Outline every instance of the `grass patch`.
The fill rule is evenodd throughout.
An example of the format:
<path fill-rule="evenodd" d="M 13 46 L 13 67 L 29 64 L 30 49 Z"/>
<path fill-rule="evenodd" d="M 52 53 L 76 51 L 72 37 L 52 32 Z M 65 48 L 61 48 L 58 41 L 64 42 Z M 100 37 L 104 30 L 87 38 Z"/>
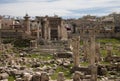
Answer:
<path fill-rule="evenodd" d="M 103 44 L 108 43 L 116 44 L 120 44 L 120 40 L 119 39 L 111 38 L 112 39 L 108 38 L 104 38 L 102 39 L 97 39 L 97 42 L 99 42 Z"/>
<path fill-rule="evenodd" d="M 31 55 L 27 57 L 32 58 L 38 58 L 44 61 L 47 61 L 53 59 L 53 55 L 49 54 L 29 54 Z"/>
<path fill-rule="evenodd" d="M 118 50 L 113 50 L 113 55 L 120 56 L 120 51 Z"/>
<path fill-rule="evenodd" d="M 65 77 L 65 78 L 70 79 L 72 75 L 72 73 L 70 73 L 70 68 L 65 68 L 61 66 L 57 67 L 57 68 L 54 74 L 52 75 L 51 76 L 52 81 L 53 80 L 57 79 L 58 74 L 59 72 L 63 72 Z"/>
<path fill-rule="evenodd" d="M 100 52 L 102 57 L 106 57 L 107 55 L 107 51 L 105 50 L 101 50 Z"/>
<path fill-rule="evenodd" d="M 112 55 L 120 56 L 120 53 L 118 49 L 117 49 L 120 45 L 120 39 L 112 38 L 104 38 L 100 39 L 97 39 L 96 42 L 99 42 L 101 45 L 101 47 L 105 47 L 106 44 L 111 43 L 113 47 L 112 53 L 114 54 Z M 102 57 L 106 57 L 107 56 L 107 52 L 106 49 L 102 49 L 100 52 Z"/>
<path fill-rule="evenodd" d="M 109 65 L 111 64 L 108 62 L 102 62 L 104 61 L 100 62 L 100 64 Z"/>
<path fill-rule="evenodd" d="M 80 45 L 83 45 L 83 40 L 80 40 Z"/>
<path fill-rule="evenodd" d="M 13 76 L 9 76 L 8 81 L 14 81 L 15 79 Z"/>
<path fill-rule="evenodd" d="M 83 62 L 79 64 L 82 66 L 88 66 L 90 64 L 87 62 Z"/>

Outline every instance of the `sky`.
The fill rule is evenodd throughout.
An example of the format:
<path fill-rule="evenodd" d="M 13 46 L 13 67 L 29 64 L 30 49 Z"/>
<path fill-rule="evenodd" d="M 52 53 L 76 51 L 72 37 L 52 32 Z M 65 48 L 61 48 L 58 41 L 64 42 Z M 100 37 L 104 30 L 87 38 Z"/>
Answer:
<path fill-rule="evenodd" d="M 120 0 L 0 0 L 0 15 L 4 15 L 19 16 L 24 16 L 27 12 L 29 16 L 46 16 L 44 15 L 52 16 L 57 15 L 64 18 L 77 18 L 81 17 L 85 15 L 89 15 L 102 16 L 107 15 L 113 12 L 118 12 L 119 14 L 120 10 Z"/>

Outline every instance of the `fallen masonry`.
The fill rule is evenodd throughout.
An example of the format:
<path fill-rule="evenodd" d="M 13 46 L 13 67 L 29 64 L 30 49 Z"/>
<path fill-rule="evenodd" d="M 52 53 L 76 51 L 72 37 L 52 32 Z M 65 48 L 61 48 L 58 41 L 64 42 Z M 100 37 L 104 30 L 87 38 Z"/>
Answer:
<path fill-rule="evenodd" d="M 42 49 L 42 46 L 37 48 L 32 49 L 30 48 L 20 49 L 14 50 L 12 46 L 11 45 L 7 45 L 11 47 L 9 48 L 5 47 L 1 54 L 0 55 L 0 81 L 9 81 L 10 79 L 11 78 L 16 81 L 115 81 L 113 80 L 119 81 L 120 79 L 120 72 L 119 74 L 120 69 L 119 56 L 114 56 L 112 53 L 112 45 L 106 44 L 106 47 L 102 47 L 101 49 L 101 44 L 97 43 L 95 43 L 95 39 L 94 36 L 91 37 L 86 40 L 84 44 L 85 44 L 85 47 L 78 44 L 80 40 L 81 39 L 77 36 L 76 36 L 72 39 L 70 40 L 71 44 L 67 46 L 67 42 L 65 46 L 56 43 L 56 44 L 57 45 L 51 44 L 57 47 L 55 48 L 55 47 L 48 49 L 50 45 L 44 47 L 43 46 L 44 49 Z M 103 57 L 99 54 L 101 54 L 100 50 L 102 49 L 106 50 L 106 56 L 103 60 L 101 57 Z M 108 62 L 108 64 L 104 64 L 98 63 L 102 61 L 104 62 Z M 85 65 L 87 66 L 83 66 L 82 63 L 89 63 Z M 47 52 L 46 50 L 45 52 L 45 47 L 47 47 Z M 84 55 L 82 57 L 82 54 L 86 54 Z M 68 49 L 65 48 L 69 48 L 69 52 Z M 51 50 L 51 49 L 55 49 L 55 50 Z M 3 47 L 5 46 L 3 45 L 2 45 Z M 83 48 L 84 50 L 84 51 L 82 50 Z M 71 46 L 73 47 L 68 47 Z M 109 73 L 109 77 L 108 75 Z"/>

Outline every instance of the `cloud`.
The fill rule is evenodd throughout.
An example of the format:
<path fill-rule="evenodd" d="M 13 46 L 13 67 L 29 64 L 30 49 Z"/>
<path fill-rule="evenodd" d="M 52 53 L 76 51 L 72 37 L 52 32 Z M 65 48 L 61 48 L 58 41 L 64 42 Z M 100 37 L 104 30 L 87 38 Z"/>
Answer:
<path fill-rule="evenodd" d="M 0 3 L 1 3 L 0 6 L 0 14 L 3 15 L 7 15 L 20 16 L 24 16 L 26 12 L 30 15 L 33 16 L 41 16 L 48 15 L 52 16 L 52 15 L 56 14 L 60 16 L 68 18 L 73 17 L 80 17 L 87 14 L 96 15 L 101 16 L 99 15 L 103 15 L 113 12 L 120 12 L 119 9 L 120 11 L 120 0 L 13 0 L 15 1 L 11 0 L 1 0 Z"/>

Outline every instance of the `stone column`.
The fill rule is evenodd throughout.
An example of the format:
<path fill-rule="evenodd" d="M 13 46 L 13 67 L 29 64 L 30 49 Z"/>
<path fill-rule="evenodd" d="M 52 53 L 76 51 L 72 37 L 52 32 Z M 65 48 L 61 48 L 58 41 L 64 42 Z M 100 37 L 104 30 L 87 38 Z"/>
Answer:
<path fill-rule="evenodd" d="M 30 22 L 29 18 L 30 18 L 27 13 L 25 17 L 24 16 L 25 21 L 24 21 L 26 29 L 26 34 L 30 35 L 31 33 L 30 26 Z"/>
<path fill-rule="evenodd" d="M 0 30 L 2 27 L 2 19 L 0 19 Z"/>
<path fill-rule="evenodd" d="M 48 40 L 51 40 L 51 29 L 52 28 L 48 27 Z"/>
<path fill-rule="evenodd" d="M 45 22 L 44 31 L 44 39 L 47 40 L 47 26 Z"/>
<path fill-rule="evenodd" d="M 48 38 L 48 22 L 47 18 L 44 18 L 43 23 L 44 21 L 43 29 L 44 33 L 43 31 L 44 37 L 44 39 L 47 40 Z"/>
<path fill-rule="evenodd" d="M 80 60 L 79 53 L 80 41 L 80 37 L 76 36 L 72 39 L 72 44 L 73 50 L 72 48 L 73 53 L 73 57 L 74 67 L 79 67 L 79 58 Z"/>
<path fill-rule="evenodd" d="M 68 38 L 68 33 L 62 20 L 61 27 L 61 39 L 63 40 L 67 40 Z M 69 31 L 69 33 L 70 33 L 70 32 Z"/>
<path fill-rule="evenodd" d="M 95 47 L 96 51 L 96 62 L 99 62 L 101 60 L 100 49 L 100 43 L 96 43 Z"/>
<path fill-rule="evenodd" d="M 61 28 L 58 24 L 57 31 L 58 29 L 58 40 L 60 40 L 61 36 L 61 32 L 60 34 L 61 30 Z"/>
<path fill-rule="evenodd" d="M 95 52 L 96 54 L 95 49 L 95 36 L 94 35 L 90 37 L 90 62 L 91 76 L 91 81 L 97 81 L 97 68 L 95 64 Z"/>
<path fill-rule="evenodd" d="M 84 46 L 84 49 L 83 47 L 84 53 L 84 61 L 89 61 L 89 49 L 88 40 L 86 39 L 85 38 L 83 42 Z"/>
<path fill-rule="evenodd" d="M 37 39 L 39 42 L 40 36 L 40 28 L 39 27 L 41 26 L 39 21 L 37 24 Z"/>
<path fill-rule="evenodd" d="M 57 81 L 65 81 L 65 78 L 63 72 L 59 72 L 58 75 Z"/>
<path fill-rule="evenodd" d="M 95 49 L 95 36 L 91 36 L 90 39 L 90 64 L 93 65 L 95 64 L 95 52 L 96 54 Z"/>

